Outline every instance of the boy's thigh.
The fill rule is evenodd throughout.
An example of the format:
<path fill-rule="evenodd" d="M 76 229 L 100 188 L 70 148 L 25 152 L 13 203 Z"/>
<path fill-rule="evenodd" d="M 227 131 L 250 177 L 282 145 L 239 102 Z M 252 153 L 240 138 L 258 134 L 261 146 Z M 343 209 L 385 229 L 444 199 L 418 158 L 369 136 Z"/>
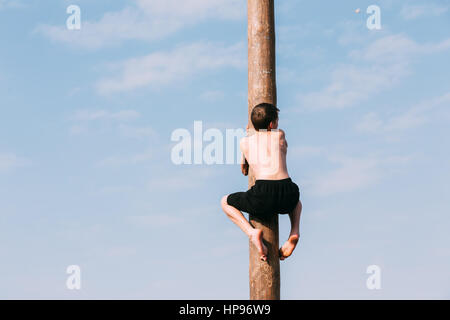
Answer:
<path fill-rule="evenodd" d="M 251 205 L 247 192 L 238 192 L 228 195 L 227 200 L 228 205 L 232 206 L 241 211 L 248 212 L 252 211 Z"/>

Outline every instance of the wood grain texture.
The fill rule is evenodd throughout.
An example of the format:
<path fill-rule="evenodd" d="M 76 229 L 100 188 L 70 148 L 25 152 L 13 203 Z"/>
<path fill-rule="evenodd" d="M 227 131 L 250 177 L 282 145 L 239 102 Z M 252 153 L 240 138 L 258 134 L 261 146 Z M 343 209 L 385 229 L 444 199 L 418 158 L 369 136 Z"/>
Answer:
<path fill-rule="evenodd" d="M 251 128 L 250 114 L 254 106 L 264 102 L 277 106 L 276 79 L 275 26 L 274 15 L 274 0 L 248 0 L 248 104 L 249 124 Z M 278 254 L 279 244 L 279 238 L 278 215 L 274 213 L 271 219 L 264 221 L 250 215 L 250 222 L 254 228 L 262 229 L 264 242 L 268 249 L 268 262 L 262 262 L 255 246 L 250 241 L 249 246 L 249 266 L 250 300 L 280 300 L 280 263 Z M 256 181 L 250 167 L 249 174 L 249 187 L 253 186 Z"/>

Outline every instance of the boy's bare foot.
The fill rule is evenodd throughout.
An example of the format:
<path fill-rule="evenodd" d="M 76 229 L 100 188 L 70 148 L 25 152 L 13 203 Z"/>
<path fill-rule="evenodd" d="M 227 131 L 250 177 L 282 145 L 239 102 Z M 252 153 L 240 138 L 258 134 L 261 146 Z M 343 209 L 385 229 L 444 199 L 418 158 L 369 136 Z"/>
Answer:
<path fill-rule="evenodd" d="M 299 235 L 297 234 L 293 234 L 295 235 L 291 235 L 289 238 L 283 245 L 279 250 L 280 260 L 284 260 L 291 255 L 295 248 L 297 244 L 299 239 Z"/>
<path fill-rule="evenodd" d="M 256 247 L 261 257 L 260 257 L 262 261 L 267 261 L 267 252 L 268 254 L 267 248 L 264 244 L 263 242 L 262 235 L 263 234 L 262 230 L 258 229 L 254 229 L 253 233 L 250 235 L 250 239 L 251 241 Z"/>

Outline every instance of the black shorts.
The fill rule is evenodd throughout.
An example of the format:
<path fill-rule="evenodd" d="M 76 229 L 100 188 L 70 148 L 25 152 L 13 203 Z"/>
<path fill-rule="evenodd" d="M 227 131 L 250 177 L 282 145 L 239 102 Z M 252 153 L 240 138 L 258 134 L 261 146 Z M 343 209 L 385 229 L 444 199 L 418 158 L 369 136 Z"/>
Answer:
<path fill-rule="evenodd" d="M 263 218 L 275 214 L 287 214 L 292 212 L 299 201 L 300 195 L 298 186 L 289 178 L 285 179 L 279 180 L 256 180 L 254 185 L 247 191 L 230 194 L 227 199 L 227 203 L 241 211 L 246 212 L 255 216 Z"/>

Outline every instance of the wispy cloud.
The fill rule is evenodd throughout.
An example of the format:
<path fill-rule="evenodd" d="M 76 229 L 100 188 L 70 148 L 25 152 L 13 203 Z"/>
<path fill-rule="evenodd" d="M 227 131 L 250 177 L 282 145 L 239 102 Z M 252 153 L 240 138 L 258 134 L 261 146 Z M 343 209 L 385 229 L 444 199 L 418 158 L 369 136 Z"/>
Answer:
<path fill-rule="evenodd" d="M 322 154 L 326 150 L 322 147 L 310 146 L 294 146 L 289 148 L 289 153 L 298 158 L 305 158 L 317 156 Z"/>
<path fill-rule="evenodd" d="M 74 136 L 87 134 L 95 128 L 107 128 L 107 130 L 113 130 L 122 137 L 139 140 L 146 139 L 150 139 L 154 141 L 158 136 L 158 134 L 152 126 L 138 126 L 130 123 L 141 117 L 140 113 L 134 110 L 122 110 L 114 112 L 105 110 L 77 110 L 71 117 L 72 124 L 69 129 L 70 135 Z M 101 162 L 101 165 L 135 164 L 147 159 L 150 156 L 146 153 L 127 157 L 111 157 Z"/>
<path fill-rule="evenodd" d="M 27 6 L 20 0 L 0 0 L 0 10 L 7 8 L 21 8 Z"/>
<path fill-rule="evenodd" d="M 97 166 L 102 167 L 115 167 L 127 165 L 135 165 L 147 162 L 153 158 L 154 151 L 149 150 L 144 152 L 130 155 L 112 156 L 108 157 L 97 162 Z"/>
<path fill-rule="evenodd" d="M 96 49 L 112 45 L 116 45 L 126 40 L 139 40 L 150 41 L 163 38 L 182 29 L 210 19 L 229 20 L 235 20 L 245 17 L 245 2 L 238 0 L 186 0 L 182 1 L 176 0 L 135 0 L 134 5 L 126 7 L 120 11 L 107 13 L 98 21 L 83 21 L 81 30 L 75 32 L 67 30 L 64 26 L 59 26 L 42 24 L 36 27 L 35 31 L 44 35 L 54 41 L 63 43 L 73 46 L 90 49 Z"/>
<path fill-rule="evenodd" d="M 121 70 L 120 74 L 102 79 L 97 82 L 96 87 L 99 93 L 104 94 L 127 91 L 143 87 L 158 87 L 167 85 L 176 82 L 186 81 L 191 76 L 199 72 L 226 67 L 243 68 L 246 63 L 245 48 L 243 43 L 227 46 L 221 44 L 201 42 L 185 45 L 181 45 L 170 51 L 166 52 L 162 51 L 152 53 L 146 56 L 132 59 L 117 63 L 116 67 Z"/>
<path fill-rule="evenodd" d="M 0 153 L 0 173 L 2 173 L 10 171 L 16 168 L 25 166 L 30 164 L 30 161 L 24 158 L 18 156 L 12 153 Z"/>
<path fill-rule="evenodd" d="M 358 191 L 376 184 L 386 177 L 396 172 L 411 160 L 414 156 L 370 154 L 368 155 L 351 156 L 347 155 L 342 151 L 337 151 L 329 147 L 319 146 L 303 145 L 301 146 L 293 146 L 290 152 L 291 156 L 303 161 L 307 159 L 315 162 L 316 164 L 318 159 L 326 163 L 326 168 L 316 173 L 312 173 L 303 177 L 302 184 L 312 195 L 319 196 L 328 196 L 341 193 L 345 193 Z"/>
<path fill-rule="evenodd" d="M 219 170 L 208 167 L 201 166 L 197 167 L 186 168 L 181 171 L 175 170 L 168 172 L 165 176 L 155 177 L 148 183 L 147 187 L 149 191 L 172 191 L 189 190 L 198 189 L 205 186 L 210 183 L 213 178 L 220 174 Z"/>
<path fill-rule="evenodd" d="M 366 157 L 352 157 L 337 155 L 331 155 L 327 157 L 329 161 L 337 166 L 337 168 L 320 174 L 310 178 L 305 183 L 310 189 L 313 194 L 320 196 L 328 196 L 333 194 L 351 192 L 368 187 L 376 183 L 386 176 L 389 175 L 393 168 L 403 165 L 409 161 L 411 157 L 401 157 L 397 156 L 385 157 L 370 156 Z"/>
<path fill-rule="evenodd" d="M 209 90 L 211 91 L 207 91 L 203 92 L 200 96 L 200 99 L 205 101 L 208 102 L 214 102 L 222 99 L 225 97 L 225 93 L 223 91 L 217 90 Z"/>
<path fill-rule="evenodd" d="M 402 17 L 406 20 L 413 20 L 422 17 L 432 17 L 439 16 L 448 12 L 449 7 L 441 4 L 427 3 L 424 4 L 407 4 L 403 6 L 400 13 Z"/>
<path fill-rule="evenodd" d="M 143 211 L 141 214 L 133 215 L 125 217 L 125 222 L 138 228 L 172 228 L 185 225 L 193 221 L 197 221 L 201 218 L 204 219 L 212 216 L 216 216 L 221 210 L 219 206 L 215 205 L 197 205 L 189 207 L 183 206 L 181 210 L 173 210 L 173 207 L 169 212 L 164 211 L 155 212 L 153 206 L 148 209 L 140 209 Z"/>
<path fill-rule="evenodd" d="M 401 131 L 414 128 L 430 121 L 435 115 L 434 111 L 440 108 L 447 108 L 450 104 L 450 92 L 448 92 L 438 97 L 424 101 L 411 107 L 402 113 L 396 115 L 392 115 L 383 119 L 378 114 L 373 112 L 366 114 L 356 126 L 356 129 L 361 132 L 365 132 L 383 134 L 390 134 L 396 131 Z"/>
<path fill-rule="evenodd" d="M 169 214 L 165 215 L 155 214 L 149 215 L 131 216 L 127 218 L 127 219 L 130 224 L 137 227 L 148 227 L 153 228 L 172 227 L 177 224 L 183 223 L 184 219 Z"/>
<path fill-rule="evenodd" d="M 348 54 L 354 63 L 337 65 L 332 72 L 329 84 L 320 90 L 298 95 L 298 100 L 303 110 L 339 109 L 354 106 L 368 99 L 375 94 L 399 83 L 401 79 L 412 73 L 411 66 L 414 57 L 425 54 L 429 54 L 450 49 L 450 38 L 438 43 L 419 44 L 402 33 L 383 37 L 371 43 L 362 49 L 352 51 Z"/>
<path fill-rule="evenodd" d="M 118 128 L 121 135 L 125 137 L 137 139 L 151 138 L 155 138 L 157 137 L 157 133 L 152 127 L 148 126 L 140 127 L 121 124 Z"/>
<path fill-rule="evenodd" d="M 140 117 L 140 115 L 137 111 L 133 110 L 123 110 L 115 112 L 108 111 L 104 110 L 79 110 L 73 115 L 73 120 L 80 121 L 84 121 L 107 120 L 115 120 L 122 121 L 133 120 Z"/>
<path fill-rule="evenodd" d="M 184 20 L 188 20 L 197 22 L 203 19 L 213 18 L 230 19 L 236 19 L 245 16 L 245 12 L 246 4 L 239 0 L 186 0 L 182 2 L 175 0 L 167 0 L 163 1 L 155 0 L 137 0 L 138 6 L 149 14 L 177 20 L 182 20 L 186 23 Z"/>
<path fill-rule="evenodd" d="M 409 70 L 404 62 L 400 62 L 388 66 L 378 65 L 374 65 L 363 67 L 352 65 L 342 65 L 334 69 L 331 75 L 331 80 L 329 85 L 318 91 L 298 95 L 298 100 L 300 105 L 303 110 L 311 110 L 340 109 L 356 105 L 367 99 L 372 95 L 399 82 L 400 79 L 407 75 Z"/>
<path fill-rule="evenodd" d="M 70 119 L 73 123 L 70 127 L 69 130 L 70 135 L 74 136 L 86 134 L 90 131 L 90 129 L 97 125 L 111 123 L 115 125 L 118 123 L 118 131 L 124 136 L 138 138 L 146 136 L 150 136 L 150 128 L 138 128 L 124 125 L 124 122 L 129 122 L 137 119 L 141 117 L 140 113 L 134 110 L 122 110 L 113 112 L 106 110 L 78 110 L 72 115 Z"/>

